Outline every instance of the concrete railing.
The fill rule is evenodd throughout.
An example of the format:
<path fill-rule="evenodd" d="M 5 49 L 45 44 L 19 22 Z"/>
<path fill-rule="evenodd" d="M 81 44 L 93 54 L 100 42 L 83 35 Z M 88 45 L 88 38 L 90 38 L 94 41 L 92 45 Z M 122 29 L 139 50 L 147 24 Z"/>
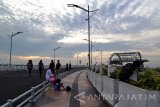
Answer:
<path fill-rule="evenodd" d="M 105 101 L 106 100 L 112 107 L 160 107 L 160 91 L 150 91 L 139 88 L 128 84 L 120 81 L 119 80 L 110 78 L 106 76 L 103 76 L 91 71 L 88 71 L 88 79 L 101 95 Z"/>
<path fill-rule="evenodd" d="M 123 82 L 119 81 L 119 100 L 117 104 L 116 103 L 115 107 L 160 107 L 160 91 L 151 91 L 147 90 L 137 87 L 133 86 Z"/>
<path fill-rule="evenodd" d="M 112 79 L 106 76 L 103 76 L 91 71 L 88 71 L 88 78 L 92 84 L 97 90 L 101 95 L 105 101 L 106 100 L 109 104 L 114 105 L 116 102 L 117 104 L 117 98 L 114 97 L 118 94 L 118 80 Z"/>

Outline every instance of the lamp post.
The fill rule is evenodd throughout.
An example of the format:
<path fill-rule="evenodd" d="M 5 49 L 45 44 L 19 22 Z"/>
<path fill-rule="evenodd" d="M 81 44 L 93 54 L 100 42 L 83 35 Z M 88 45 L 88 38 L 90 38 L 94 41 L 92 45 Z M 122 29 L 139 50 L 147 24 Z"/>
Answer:
<path fill-rule="evenodd" d="M 12 56 L 12 38 L 18 34 L 22 33 L 24 32 L 19 32 L 15 33 L 14 34 L 12 33 L 10 37 L 10 42 L 11 40 L 10 47 L 10 58 L 9 65 L 11 68 L 11 62 L 12 58 L 11 54 Z"/>
<path fill-rule="evenodd" d="M 88 20 L 87 18 L 88 22 L 88 59 L 89 69 L 90 67 L 90 14 L 88 13 L 93 12 L 95 12 L 99 10 L 100 9 L 90 11 L 89 9 L 89 5 L 88 4 L 88 9 L 86 9 L 78 5 L 72 4 L 67 4 L 69 8 L 70 7 L 75 7 L 83 10 L 87 12 L 88 14 Z"/>
<path fill-rule="evenodd" d="M 82 53 L 77 53 L 77 68 L 79 64 L 78 63 L 78 55 Z"/>
<path fill-rule="evenodd" d="M 53 49 L 54 51 L 54 63 L 56 63 L 55 60 L 55 51 L 60 48 L 62 47 L 58 47 Z"/>

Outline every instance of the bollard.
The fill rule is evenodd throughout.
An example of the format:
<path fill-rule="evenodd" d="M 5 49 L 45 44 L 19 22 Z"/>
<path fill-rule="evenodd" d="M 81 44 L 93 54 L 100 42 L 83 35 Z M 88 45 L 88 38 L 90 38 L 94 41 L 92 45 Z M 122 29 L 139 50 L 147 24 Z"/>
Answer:
<path fill-rule="evenodd" d="M 32 102 L 35 102 L 35 97 L 34 96 L 35 92 L 35 88 L 33 86 L 31 89 L 31 97 L 32 97 L 30 101 L 30 102 L 34 103 Z"/>
<path fill-rule="evenodd" d="M 12 100 L 10 98 L 7 102 L 9 103 L 9 107 L 12 107 Z"/>

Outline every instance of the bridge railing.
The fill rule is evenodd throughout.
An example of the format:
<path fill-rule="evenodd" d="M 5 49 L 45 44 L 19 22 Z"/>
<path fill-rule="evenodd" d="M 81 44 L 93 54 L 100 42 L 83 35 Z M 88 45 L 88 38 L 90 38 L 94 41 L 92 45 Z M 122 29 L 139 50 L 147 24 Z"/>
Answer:
<path fill-rule="evenodd" d="M 10 67 L 9 64 L 0 64 L 0 71 L 11 71 L 24 70 L 28 70 L 27 67 L 27 65 L 26 64 L 22 65 L 16 64 L 12 64 Z M 72 68 L 85 67 L 86 67 L 86 65 L 82 65 L 76 66 L 78 65 L 72 65 Z M 38 65 L 33 65 L 33 69 L 35 70 L 38 70 Z M 44 65 L 44 69 L 50 68 L 49 67 L 49 65 Z M 67 66 L 63 65 L 62 66 L 61 68 L 65 68 Z"/>
<path fill-rule="evenodd" d="M 0 107 L 12 107 L 14 103 L 18 102 L 20 100 L 26 96 L 30 94 L 30 96 L 22 102 L 21 103 L 17 105 L 17 107 L 21 107 L 22 106 L 26 103 L 30 101 L 31 102 L 35 102 L 35 96 L 42 92 L 45 92 L 45 90 L 49 85 L 50 83 L 46 81 L 44 81 L 44 82 L 40 84 L 35 87 L 33 87 L 29 90 L 17 97 L 11 100 L 10 98 L 7 102 L 8 103 L 6 103 Z"/>
<path fill-rule="evenodd" d="M 10 98 L 7 102 L 8 103 L 3 104 L 5 105 L 0 106 L 1 107 L 13 107 L 13 105 L 17 102 L 21 100 L 25 97 L 27 97 L 24 101 L 17 105 L 15 106 L 17 107 L 21 107 L 27 103 L 28 102 L 35 102 L 36 101 L 35 98 L 38 94 L 43 93 L 44 93 L 46 88 L 50 85 L 50 83 L 46 81 L 42 81 L 44 82 L 34 87 L 30 87 L 32 88 L 19 96 L 11 100 Z M 73 70 L 65 72 L 64 72 L 58 75 L 58 77 L 62 78 L 74 72 Z M 29 97 L 26 96 L 30 95 L 29 96 Z"/>
<path fill-rule="evenodd" d="M 0 64 L 0 71 L 12 71 L 23 70 L 27 70 L 27 65 L 20 65 L 14 64 L 10 66 L 8 65 L 10 64 Z M 38 70 L 38 65 L 35 65 L 34 64 L 33 69 Z M 48 68 L 49 65 L 44 65 L 45 70 L 47 68 Z"/>

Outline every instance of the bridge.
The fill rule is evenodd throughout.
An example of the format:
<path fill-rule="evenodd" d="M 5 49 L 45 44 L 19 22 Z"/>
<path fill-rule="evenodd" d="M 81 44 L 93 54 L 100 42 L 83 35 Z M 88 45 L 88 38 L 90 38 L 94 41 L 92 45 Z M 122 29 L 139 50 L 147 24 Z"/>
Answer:
<path fill-rule="evenodd" d="M 113 64 L 109 65 L 107 69 L 106 68 L 106 67 L 102 65 L 98 65 L 91 68 L 95 68 L 93 69 L 89 69 L 85 66 L 81 67 L 74 67 L 76 68 L 68 71 L 65 71 L 64 66 L 63 68 L 59 73 L 58 75 L 61 79 L 65 87 L 69 86 L 71 87 L 71 91 L 67 91 L 57 90 L 54 89 L 52 84 L 46 81 L 41 82 L 39 85 L 32 87 L 27 91 L 13 99 L 8 99 L 8 101 L 4 104 L 0 106 L 3 107 L 56 107 L 160 107 L 160 91 L 154 90 L 146 90 L 126 83 L 117 79 L 110 78 L 109 76 L 103 75 L 102 70 L 102 69 L 106 69 L 109 73 L 114 69 L 110 69 L 117 66 L 116 64 L 120 62 L 120 66 L 117 67 L 122 67 L 123 63 L 128 61 L 131 62 L 131 60 L 127 60 L 123 61 L 124 58 L 120 57 L 122 56 L 126 56 L 133 60 L 137 60 L 138 57 L 135 57 L 134 53 L 117 53 L 112 55 L 110 59 L 112 60 L 109 62 Z M 113 57 L 114 55 L 118 56 L 119 60 L 121 61 L 117 61 L 117 57 L 114 60 Z M 37 74 L 33 74 L 32 77 L 37 77 Z M 135 53 L 138 55 L 141 57 L 140 54 Z M 134 56 L 135 58 L 130 57 L 130 56 Z M 142 61 L 140 60 L 138 59 L 138 61 Z M 23 75 L 24 77 L 27 75 Z"/>
<path fill-rule="evenodd" d="M 93 107 L 97 107 L 101 106 L 105 107 L 106 105 L 101 98 L 99 93 L 97 93 L 96 89 L 94 89 L 87 77 L 87 73 L 88 71 L 86 68 L 82 70 L 79 70 L 83 68 L 79 68 L 77 69 L 73 69 L 69 71 L 60 73 L 59 76 L 60 76 L 65 87 L 68 86 L 72 87 L 70 92 L 64 91 L 60 91 L 54 90 L 52 84 L 46 82 L 42 82 L 42 84 L 37 85 L 39 86 L 34 87 L 35 90 L 34 91 L 35 94 L 33 96 L 32 95 L 28 101 L 25 101 L 23 98 L 27 99 L 29 94 L 33 95 L 33 88 L 20 95 L 13 99 L 10 99 L 3 105 L 1 107 L 12 107 L 16 106 L 21 107 L 19 106 L 30 107 L 53 107 L 79 107 L 84 106 L 88 107 L 88 105 L 92 106 Z M 35 74 L 31 76 L 36 78 L 36 74 Z M 41 90 L 39 93 L 38 90 Z M 39 87 L 43 86 L 42 87 L 42 88 Z M 82 100 L 81 98 L 82 96 Z"/>

